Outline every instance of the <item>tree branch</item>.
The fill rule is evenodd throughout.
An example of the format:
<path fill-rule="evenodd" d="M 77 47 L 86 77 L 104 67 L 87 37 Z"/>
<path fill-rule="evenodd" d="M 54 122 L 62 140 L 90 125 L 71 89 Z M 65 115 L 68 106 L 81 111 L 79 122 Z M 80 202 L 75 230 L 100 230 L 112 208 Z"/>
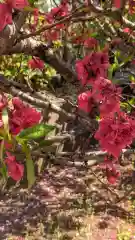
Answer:
<path fill-rule="evenodd" d="M 26 13 L 27 12 L 22 12 L 18 11 L 18 13 L 13 20 L 12 24 L 6 26 L 3 30 L 3 31 L 0 32 L 0 55 L 4 55 L 5 52 L 9 52 L 12 48 L 16 38 L 17 38 L 17 36 L 21 28 L 24 24 L 26 20 L 27 14 L 28 16 L 28 12 Z"/>
<path fill-rule="evenodd" d="M 6 55 L 18 53 L 23 53 L 29 55 L 36 56 L 40 58 L 46 63 L 47 63 L 51 66 L 66 79 L 69 81 L 76 80 L 78 79 L 77 76 L 76 72 L 73 70 L 71 65 L 56 57 L 51 49 L 49 49 L 49 47 L 31 38 L 23 40 L 22 41 L 18 43 L 9 51 L 4 53 Z"/>

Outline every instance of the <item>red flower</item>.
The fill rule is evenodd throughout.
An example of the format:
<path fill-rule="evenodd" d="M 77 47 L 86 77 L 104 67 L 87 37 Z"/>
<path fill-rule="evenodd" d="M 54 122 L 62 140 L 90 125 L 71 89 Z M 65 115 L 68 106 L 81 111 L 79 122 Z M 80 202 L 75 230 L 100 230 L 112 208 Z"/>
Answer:
<path fill-rule="evenodd" d="M 26 0 L 6 0 L 6 1 L 9 7 L 10 6 L 12 8 L 18 9 L 18 10 L 22 9 L 27 6 L 28 6 L 28 1 Z"/>
<path fill-rule="evenodd" d="M 21 164 L 15 163 L 17 162 L 13 162 L 7 165 L 8 175 L 13 179 L 16 181 L 20 181 L 22 179 L 24 171 L 24 166 Z"/>
<path fill-rule="evenodd" d="M 33 12 L 34 22 L 34 23 L 30 25 L 31 30 L 34 31 L 35 30 L 38 23 L 38 21 L 39 11 L 36 7 Z"/>
<path fill-rule="evenodd" d="M 87 85 L 85 84 L 89 83 L 89 77 L 87 69 L 86 70 L 84 63 L 85 65 L 84 60 L 85 59 L 81 60 L 78 60 L 76 63 L 76 69 L 78 77 L 78 78 L 81 82 L 82 85 Z"/>
<path fill-rule="evenodd" d="M 58 19 L 58 21 L 61 17 L 65 17 L 68 13 L 68 7 L 66 2 L 64 2 L 60 4 L 61 5 L 57 7 L 52 9 L 50 12 L 51 13 L 46 14 L 46 19 L 48 22 L 48 23 L 52 24 L 54 21 Z M 64 24 L 59 24 L 55 27 L 59 29 L 64 27 Z"/>
<path fill-rule="evenodd" d="M 36 8 L 35 8 L 33 13 L 34 17 L 34 24 L 37 25 L 38 21 L 39 10 Z"/>
<path fill-rule="evenodd" d="M 113 166 L 113 161 L 114 162 L 116 162 L 116 158 L 115 160 L 114 158 L 112 163 L 112 160 L 110 156 L 105 156 L 104 161 L 100 164 L 100 168 L 106 170 L 106 168 L 107 168 L 111 170 Z"/>
<path fill-rule="evenodd" d="M 129 28 L 125 28 L 124 27 L 123 32 L 131 34 L 129 33 L 131 33 L 131 29 Z"/>
<path fill-rule="evenodd" d="M 113 3 L 116 8 L 121 8 L 121 0 L 113 0 Z"/>
<path fill-rule="evenodd" d="M 5 141 L 4 140 L 4 145 L 6 149 L 11 149 L 12 148 L 12 144 Z"/>
<path fill-rule="evenodd" d="M 60 31 L 55 29 L 51 29 L 51 30 L 46 31 L 43 33 L 45 40 L 49 41 L 47 40 L 51 41 L 49 40 L 53 41 L 57 41 L 55 40 L 59 39 L 60 35 Z"/>
<path fill-rule="evenodd" d="M 97 40 L 94 38 L 89 38 L 85 40 L 84 43 L 85 48 L 86 47 L 93 48 L 97 46 L 98 44 Z"/>
<path fill-rule="evenodd" d="M 28 61 L 28 64 L 29 68 L 34 69 L 41 69 L 41 71 L 44 67 L 44 62 L 37 57 L 34 57 L 34 58 Z"/>
<path fill-rule="evenodd" d="M 87 91 L 83 93 L 81 93 L 78 97 L 78 108 L 82 110 L 87 113 L 90 113 L 92 109 L 93 105 L 93 100 L 91 91 Z"/>
<path fill-rule="evenodd" d="M 22 180 L 20 179 L 23 177 L 24 171 L 24 167 L 23 165 L 16 162 L 15 160 L 15 156 L 13 156 L 8 152 L 6 152 L 7 156 L 7 159 L 6 157 L 5 161 L 7 165 L 8 175 L 16 181 Z"/>
<path fill-rule="evenodd" d="M 12 100 L 12 103 L 14 107 L 16 110 L 21 110 L 24 106 L 24 102 L 23 104 L 22 99 L 21 101 L 18 97 L 14 97 Z"/>
<path fill-rule="evenodd" d="M 108 182 L 111 184 L 115 184 L 117 180 L 120 175 L 120 172 L 115 169 L 115 167 L 111 169 L 111 170 L 107 168 L 106 170 L 106 174 Z"/>
<path fill-rule="evenodd" d="M 32 127 L 34 125 L 38 124 L 40 121 L 41 117 L 41 113 L 36 111 L 37 110 L 24 104 L 23 103 L 23 102 L 16 98 L 13 98 L 13 101 L 14 109 L 10 114 L 10 129 L 12 134 L 16 135 L 22 130 L 26 128 Z"/>
<path fill-rule="evenodd" d="M 130 145 L 132 142 L 135 136 L 135 127 L 134 129 L 135 124 L 135 120 L 131 118 L 130 118 L 125 114 L 121 112 L 117 116 L 113 116 L 107 117 L 102 119 L 99 124 L 99 128 L 96 133 L 95 136 L 96 139 L 100 141 L 99 142 L 101 146 L 102 149 L 106 151 L 110 154 L 114 156 L 116 158 L 118 158 L 122 149 Z"/>
<path fill-rule="evenodd" d="M 112 184 L 115 184 L 117 180 L 120 175 L 120 172 L 116 170 L 116 168 L 113 162 L 115 161 L 113 160 L 112 162 L 110 158 L 109 160 L 109 156 L 106 156 L 103 163 L 101 164 L 100 165 L 101 168 L 104 169 L 105 169 L 108 182 Z"/>
<path fill-rule="evenodd" d="M 5 108 L 7 106 L 8 102 L 7 101 L 7 97 L 3 94 L 1 94 L 0 97 L 0 111 L 4 109 L 2 108 Z"/>
<path fill-rule="evenodd" d="M 93 53 L 92 52 L 91 57 L 89 64 L 94 72 L 95 74 L 99 74 L 100 77 L 105 77 L 107 74 L 107 70 L 109 66 L 109 58 L 108 53 L 104 52 L 106 53 L 102 52 L 95 52 L 97 53 Z"/>
<path fill-rule="evenodd" d="M 97 78 L 97 77 L 101 76 L 102 77 L 106 77 L 107 75 L 107 70 L 109 66 L 109 61 L 108 54 L 106 53 L 101 52 L 98 52 L 94 53 L 89 54 L 91 55 L 85 56 L 83 60 L 80 60 L 76 62 L 76 68 L 78 76 L 78 79 L 81 81 L 82 85 L 90 84 L 94 85 L 93 84 Z"/>
<path fill-rule="evenodd" d="M 95 98 L 100 104 L 100 112 L 101 116 L 105 116 L 112 113 L 121 111 L 120 110 L 120 100 L 121 88 L 116 87 L 116 85 L 112 84 L 113 83 L 109 80 L 104 78 L 99 77 L 95 82 L 93 89 L 93 94 L 95 94 Z M 108 111 L 109 108 L 109 113 Z"/>
<path fill-rule="evenodd" d="M 23 126 L 24 130 L 26 128 L 32 127 L 32 126 L 37 124 L 37 122 L 38 124 L 41 118 L 41 113 L 36 111 L 36 109 L 31 107 L 26 107 L 23 111 Z"/>
<path fill-rule="evenodd" d="M 131 64 L 135 64 L 135 59 L 133 59 L 131 63 Z"/>
<path fill-rule="evenodd" d="M 1 31 L 7 26 L 5 25 L 12 24 L 12 9 L 8 7 L 10 6 L 6 5 L 8 4 L 0 3 L 0 17 L 1 15 L 0 20 L 0 31 Z"/>

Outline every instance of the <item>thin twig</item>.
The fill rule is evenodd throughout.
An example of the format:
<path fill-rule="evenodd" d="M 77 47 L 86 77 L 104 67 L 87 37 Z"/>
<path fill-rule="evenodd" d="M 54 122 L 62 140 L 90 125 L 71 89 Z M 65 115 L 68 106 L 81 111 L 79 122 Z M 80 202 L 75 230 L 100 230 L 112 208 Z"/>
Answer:
<path fill-rule="evenodd" d="M 113 195 L 115 195 L 118 200 L 119 198 L 118 194 L 114 191 L 114 188 L 113 190 L 109 187 L 98 177 L 94 171 L 90 168 L 91 169 L 89 169 L 95 178 L 104 186 L 107 190 L 108 191 Z"/>
<path fill-rule="evenodd" d="M 135 185 L 133 185 L 131 189 L 125 192 L 125 194 L 117 200 L 116 201 L 115 203 L 117 204 L 124 200 L 126 200 L 127 196 L 128 198 L 129 196 L 135 189 Z"/>

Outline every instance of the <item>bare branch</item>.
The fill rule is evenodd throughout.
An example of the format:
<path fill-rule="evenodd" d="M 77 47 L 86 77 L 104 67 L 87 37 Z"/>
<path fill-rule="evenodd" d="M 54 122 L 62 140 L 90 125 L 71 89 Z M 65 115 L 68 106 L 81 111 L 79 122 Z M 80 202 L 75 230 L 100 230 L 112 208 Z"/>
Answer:
<path fill-rule="evenodd" d="M 113 190 L 103 182 L 100 178 L 101 177 L 97 177 L 99 176 L 90 168 L 89 170 L 96 179 L 103 185 L 105 189 L 111 193 L 113 196 L 114 194 L 117 200 L 119 199 L 119 195 Z"/>

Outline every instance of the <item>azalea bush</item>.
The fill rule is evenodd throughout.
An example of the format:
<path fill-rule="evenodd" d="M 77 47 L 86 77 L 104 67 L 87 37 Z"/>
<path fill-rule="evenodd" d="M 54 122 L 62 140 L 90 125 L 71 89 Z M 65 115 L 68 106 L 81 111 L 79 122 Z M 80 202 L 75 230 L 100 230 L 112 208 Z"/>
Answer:
<path fill-rule="evenodd" d="M 79 91 L 76 103 L 77 105 L 77 115 L 81 111 L 87 119 L 88 124 L 93 118 L 98 124 L 98 128 L 93 129 L 89 129 L 99 143 L 99 146 L 102 151 L 106 151 L 104 162 L 101 166 L 105 171 L 108 179 L 110 183 L 114 184 L 121 174 L 116 167 L 118 164 L 120 155 L 123 149 L 130 147 L 135 137 L 135 115 L 134 96 L 123 95 L 123 84 L 128 85 L 133 91 L 135 79 L 135 73 L 129 72 L 129 76 L 128 83 L 120 82 L 115 76 L 115 72 L 130 64 L 134 66 L 135 22 L 135 1 L 131 0 L 93 1 L 89 0 L 83 1 L 78 1 L 62 0 L 59 5 L 53 8 L 48 12 L 41 12 L 36 6 L 37 1 L 31 0 L 5 0 L 0 3 L 0 12 L 2 17 L 0 20 L 1 49 L 0 47 L 1 62 L 7 61 L 8 57 L 17 56 L 25 59 L 25 68 L 27 64 L 27 70 L 26 75 L 34 71 L 42 72 L 44 77 L 47 75 L 47 70 L 49 66 L 54 70 L 55 74 L 58 73 L 67 81 L 80 82 L 81 92 Z M 35 178 L 34 171 L 34 166 L 31 155 L 32 151 L 31 146 L 31 142 L 41 137 L 45 137 L 55 127 L 43 123 L 41 113 L 34 108 L 23 103 L 22 99 L 36 105 L 36 101 L 31 97 L 25 95 L 27 91 L 37 98 L 34 87 L 29 90 L 23 89 L 23 86 L 15 85 L 10 80 L 10 74 L 6 72 L 7 64 L 1 65 L 1 72 L 9 80 L 1 81 L 0 86 L 1 90 L 13 95 L 19 95 L 9 100 L 7 96 L 2 93 L 0 105 L 1 117 L 0 135 L 1 139 L 1 163 L 2 161 L 1 174 L 5 177 L 10 176 L 16 181 L 22 180 L 24 173 L 24 165 L 26 162 L 27 173 L 27 177 L 30 187 L 33 183 Z M 75 117 L 54 106 L 40 98 L 39 105 L 43 107 L 51 106 L 54 111 L 64 114 L 73 120 Z M 26 158 L 25 163 L 17 161 L 14 153 L 19 146 L 25 154 Z M 72 52 L 74 56 L 73 63 L 67 53 Z M 20 89 L 18 91 L 11 87 L 12 85 Z M 19 64 L 19 72 L 24 67 Z M 63 54 L 59 51 L 62 47 Z M 20 90 L 25 94 L 19 94 Z"/>

